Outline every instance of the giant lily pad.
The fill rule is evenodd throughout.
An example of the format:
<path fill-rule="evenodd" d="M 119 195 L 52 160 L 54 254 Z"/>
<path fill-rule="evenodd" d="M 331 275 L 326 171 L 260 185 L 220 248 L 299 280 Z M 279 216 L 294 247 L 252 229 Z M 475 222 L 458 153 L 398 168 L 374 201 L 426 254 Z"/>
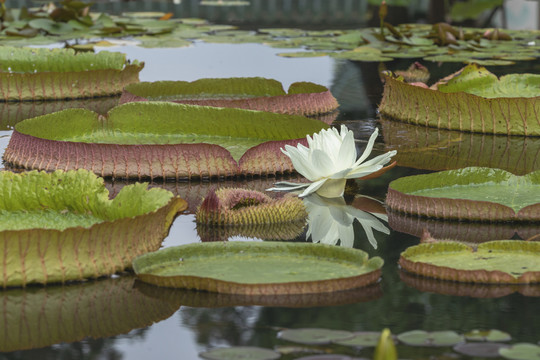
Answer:
<path fill-rule="evenodd" d="M 45 347 L 62 342 L 66 343 L 83 340 L 88 337 L 96 338 L 109 337 L 126 333 L 134 329 L 143 328 L 172 315 L 181 305 L 177 298 L 172 300 L 156 296 L 155 288 L 152 296 L 146 294 L 134 286 L 134 276 L 123 276 L 115 279 L 103 279 L 64 286 L 53 286 L 3 290 L 0 294 L 0 314 L 3 320 L 0 324 L 0 352 L 6 352 Z"/>
<path fill-rule="evenodd" d="M 503 170 L 498 169 L 475 167 L 470 167 L 458 170 L 452 170 L 429 174 L 412 176 L 401 178 L 390 183 L 386 201 L 387 205 L 393 210 L 421 216 L 449 219 L 464 220 L 511 221 L 540 221 L 540 170 L 520 177 Z"/>
<path fill-rule="evenodd" d="M 540 137 L 511 136 L 461 132 L 413 125 L 381 118 L 382 129 L 386 150 L 398 150 L 394 158 L 401 166 L 435 171 L 455 169 L 472 166 L 500 168 L 518 175 L 526 174 L 532 171 L 540 170 Z"/>
<path fill-rule="evenodd" d="M 0 172 L 0 181 L 2 192 L 0 198 L 0 251 L 3 257 L 0 285 L 4 287 L 13 286 L 24 286 L 28 284 L 64 282 L 108 275 L 131 267 L 131 261 L 135 256 L 158 249 L 176 214 L 186 206 L 184 200 L 173 197 L 172 193 L 161 189 L 146 190 L 146 184 L 136 184 L 124 187 L 114 199 L 110 200 L 102 179 L 85 170 L 64 172 L 58 171 L 51 173 L 33 171 L 19 174 Z"/>
<path fill-rule="evenodd" d="M 380 278 L 383 261 L 380 257 L 369 258 L 364 251 L 319 244 L 270 242 L 223 242 L 221 243 L 199 243 L 167 248 L 141 256 L 134 260 L 133 267 L 138 277 L 143 281 L 161 286 L 188 288 L 224 293 L 231 293 L 255 295 L 306 294 L 352 289 L 374 283 Z"/>
<path fill-rule="evenodd" d="M 19 48 L 1 46 L 0 51 L 0 83 L 1 101 L 43 100 L 85 98 L 111 95 L 120 93 L 125 85 L 138 81 L 138 74 L 145 64 L 135 61 L 131 63 L 126 62 L 125 54 L 104 51 L 96 54 L 88 52 L 77 54 L 71 49 Z"/>
<path fill-rule="evenodd" d="M 105 117 L 84 109 L 71 109 L 26 120 L 16 125 L 3 159 L 12 166 L 33 169 L 51 170 L 85 168 L 105 177 L 122 178 L 158 178 L 231 177 L 241 175 L 262 175 L 292 172 L 294 168 L 289 158 L 279 150 L 286 144 L 295 145 L 301 142 L 306 143 L 305 137 L 328 126 L 320 121 L 299 116 L 225 108 L 204 107 L 163 102 L 138 102 L 125 104 L 114 108 Z"/>
<path fill-rule="evenodd" d="M 484 68 L 471 64 L 452 77 L 438 84 L 437 88 L 429 88 L 405 83 L 402 79 L 388 73 L 384 74 L 385 84 L 383 96 L 379 109 L 382 114 L 394 119 L 410 123 L 446 129 L 496 134 L 540 136 L 540 117 L 537 104 L 540 98 L 540 75 L 526 74 L 513 74 L 504 76 L 499 79 Z"/>
<path fill-rule="evenodd" d="M 450 242 L 426 243 L 410 247 L 402 253 L 399 262 L 400 266 L 406 271 L 423 276 L 460 282 L 515 284 L 540 283 L 540 243 L 531 241 L 509 240 L 487 242 L 480 244 L 475 248 L 458 242 Z"/>
<path fill-rule="evenodd" d="M 156 101 L 170 101 L 187 104 L 226 107 L 231 107 L 291 114 L 302 115 L 314 115 L 331 112 L 338 107 L 337 101 L 326 87 L 312 83 L 306 82 L 293 83 L 289 88 L 288 93 L 284 91 L 281 83 L 275 80 L 260 78 L 226 78 L 222 79 L 200 79 L 192 82 L 180 81 L 169 81 L 147 82 L 128 85 L 124 90 L 120 99 L 120 103 L 151 100 Z"/>

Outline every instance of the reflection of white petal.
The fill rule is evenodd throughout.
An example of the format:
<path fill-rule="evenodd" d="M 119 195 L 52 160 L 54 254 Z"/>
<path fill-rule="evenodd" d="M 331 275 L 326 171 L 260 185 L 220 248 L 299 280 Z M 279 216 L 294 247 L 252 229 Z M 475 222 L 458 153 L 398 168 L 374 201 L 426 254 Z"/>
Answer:
<path fill-rule="evenodd" d="M 303 199 L 308 215 L 308 228 L 307 235 L 311 237 L 313 242 L 320 242 L 328 244 L 337 244 L 338 240 L 342 246 L 352 247 L 354 244 L 354 220 L 358 221 L 364 230 L 371 245 L 376 249 L 377 244 L 373 229 L 389 235 L 389 228 L 382 223 L 379 219 L 387 221 L 387 216 L 383 214 L 370 213 L 346 204 L 343 197 L 335 198 L 325 198 L 316 194 L 311 194 Z"/>
<path fill-rule="evenodd" d="M 321 179 L 323 180 L 314 181 L 316 182 L 311 183 L 303 193 L 298 196 L 303 197 L 315 192 L 322 186 L 323 186 L 326 181 L 326 179 Z"/>

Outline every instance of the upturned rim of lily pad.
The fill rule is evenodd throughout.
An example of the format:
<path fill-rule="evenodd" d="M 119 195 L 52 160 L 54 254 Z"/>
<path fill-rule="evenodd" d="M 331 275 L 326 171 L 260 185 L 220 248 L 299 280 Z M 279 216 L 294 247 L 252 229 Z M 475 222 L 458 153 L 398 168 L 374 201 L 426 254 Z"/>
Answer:
<path fill-rule="evenodd" d="M 163 189 L 147 189 L 147 184 L 134 184 L 123 188 L 114 199 L 109 199 L 109 191 L 104 187 L 103 179 L 83 169 L 75 171 L 57 171 L 49 173 L 35 171 L 16 173 L 5 171 L 0 172 L 0 180 L 4 195 L 0 203 L 1 214 L 5 219 L 0 236 L 1 251 L 7 259 L 1 267 L 0 286 L 5 288 L 39 284 L 63 283 L 110 275 L 131 267 L 131 261 L 134 257 L 159 248 L 177 214 L 187 207 L 186 201 Z"/>
<path fill-rule="evenodd" d="M 537 104 L 540 99 L 540 94 L 536 96 L 514 96 L 486 97 L 463 91 L 478 85 L 485 87 L 492 83 L 501 84 L 503 78 L 499 79 L 484 68 L 471 64 L 444 81 L 449 89 L 443 91 L 443 82 L 439 81 L 437 88 L 431 88 L 424 84 L 410 84 L 405 82 L 402 77 L 396 76 L 388 72 L 382 73 L 385 84 L 379 110 L 381 114 L 395 120 L 413 124 L 444 129 L 494 134 L 533 136 L 540 136 L 540 115 L 537 110 Z M 513 74 L 513 78 L 508 77 L 504 86 L 514 89 L 521 80 L 523 89 L 529 88 L 527 77 L 522 80 L 519 74 Z M 464 79 L 472 85 L 463 86 L 459 77 L 462 74 L 480 74 L 477 79 Z M 454 81 L 455 86 L 448 86 L 450 81 Z M 492 79 L 486 86 L 486 79 Z"/>
<path fill-rule="evenodd" d="M 139 72 L 144 68 L 144 63 L 136 61 L 128 62 L 125 54 L 114 52 L 103 51 L 98 53 L 77 53 L 72 49 L 21 48 L 1 46 L 0 51 L 0 59 L 4 53 L 7 58 L 0 64 L 0 102 L 54 100 L 90 98 L 120 94 L 125 86 L 139 81 Z"/>
<path fill-rule="evenodd" d="M 526 270 L 531 257 L 540 257 L 540 242 L 515 240 L 497 240 L 482 243 L 475 247 L 452 241 L 425 243 L 409 247 L 400 255 L 399 264 L 402 269 L 410 273 L 436 279 L 467 283 L 494 284 L 533 284 L 540 283 L 540 269 Z"/>
<path fill-rule="evenodd" d="M 491 168 L 477 167 L 470 167 L 461 169 L 444 171 L 427 174 L 408 176 L 392 181 L 389 185 L 386 201 L 387 205 L 391 210 L 431 218 L 437 218 L 470 221 L 488 221 L 492 222 L 505 221 L 516 221 L 531 222 L 540 221 L 540 202 L 535 202 L 535 198 L 519 192 L 526 192 L 526 186 L 532 187 L 533 195 L 536 187 L 540 187 L 540 170 L 522 176 L 518 176 L 504 170 Z M 500 195 L 504 191 L 522 195 L 521 204 L 519 198 L 516 205 L 513 201 L 504 205 L 502 197 L 490 201 L 488 196 Z M 445 189 L 455 190 L 471 190 L 469 195 L 459 194 L 449 194 Z M 487 194 L 480 191 L 481 187 L 497 189 L 497 185 L 502 189 Z"/>
<path fill-rule="evenodd" d="M 336 110 L 339 104 L 327 87 L 310 82 L 296 82 L 291 84 L 287 92 L 284 91 L 283 86 L 279 81 L 260 77 L 235 77 L 231 78 L 209 78 L 199 79 L 191 82 L 185 81 L 168 81 L 142 82 L 135 84 L 131 84 L 125 87 L 119 100 L 119 104 L 137 101 L 168 101 L 193 105 L 197 105 L 221 107 L 230 107 L 246 109 L 307 116 L 325 114 Z"/>
<path fill-rule="evenodd" d="M 141 281 L 160 286 L 200 290 L 220 293 L 254 295 L 278 295 L 309 294 L 347 290 L 374 284 L 380 278 L 383 261 L 380 257 L 369 258 L 367 253 L 363 251 L 321 244 L 270 242 L 253 242 L 232 241 L 228 242 L 196 243 L 167 248 L 137 257 L 133 262 L 133 269 Z M 236 265 L 232 268 L 225 265 L 232 261 Z M 276 267 L 278 259 L 280 265 Z"/>
<path fill-rule="evenodd" d="M 4 320 L 0 323 L 0 351 L 8 352 L 40 348 L 60 343 L 69 343 L 87 338 L 102 338 L 124 334 L 134 329 L 142 328 L 169 317 L 183 304 L 176 299 L 173 300 L 145 293 L 135 286 L 136 281 L 134 276 L 123 276 L 116 278 L 105 278 L 62 286 L 50 286 L 28 289 L 9 289 L 0 292 L 0 312 Z M 46 314 L 47 320 L 44 327 L 44 314 Z"/>
<path fill-rule="evenodd" d="M 4 154 L 4 161 L 11 167 L 17 168 L 47 170 L 85 168 L 103 177 L 136 179 L 153 178 L 175 179 L 210 178 L 227 178 L 243 176 L 261 176 L 292 173 L 294 168 L 290 159 L 279 150 L 286 145 L 308 144 L 305 136 L 328 127 L 324 122 L 300 116 L 230 108 L 221 108 L 159 102 L 134 102 L 115 107 L 104 116 L 85 109 L 70 109 L 25 120 L 17 124 Z M 228 149 L 236 150 L 236 160 Z"/>

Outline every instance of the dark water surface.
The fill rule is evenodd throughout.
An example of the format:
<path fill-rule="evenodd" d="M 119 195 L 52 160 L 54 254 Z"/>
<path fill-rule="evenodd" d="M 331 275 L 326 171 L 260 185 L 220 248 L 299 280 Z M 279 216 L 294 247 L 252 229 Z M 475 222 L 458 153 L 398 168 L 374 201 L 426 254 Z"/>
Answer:
<path fill-rule="evenodd" d="M 497 329 L 511 333 L 514 342 L 538 342 L 540 338 L 540 289 L 531 287 L 472 286 L 422 280 L 402 273 L 397 266 L 399 255 L 407 247 L 418 243 L 421 231 L 425 226 L 436 235 L 478 241 L 490 239 L 526 238 L 538 232 L 538 223 L 516 228 L 511 224 L 496 225 L 429 222 L 390 216 L 390 226 L 394 228 L 389 235 L 376 232 L 377 250 L 370 244 L 361 226 L 356 222 L 354 246 L 386 260 L 381 282 L 375 286 L 354 291 L 288 299 L 260 299 L 257 306 L 249 305 L 249 299 L 198 292 L 156 288 L 135 282 L 131 274 L 80 284 L 3 291 L 0 295 L 2 321 L 11 325 L 0 334 L 1 359 L 197 359 L 199 352 L 220 346 L 250 345 L 271 348 L 288 343 L 276 338 L 276 328 L 314 327 L 358 331 L 379 331 L 387 327 L 395 334 L 410 330 L 453 330 L 461 333 L 476 329 Z M 458 166 L 477 165 L 503 167 L 521 173 L 540 168 L 540 140 L 464 134 L 411 127 L 376 119 L 376 106 L 380 99 L 382 86 L 377 74 L 378 64 L 340 61 L 326 57 L 307 59 L 287 59 L 274 56 L 279 52 L 292 50 L 274 49 L 256 44 L 230 45 L 197 43 L 189 48 L 171 49 L 145 49 L 129 46 L 110 49 L 127 53 L 129 58 L 145 61 L 146 65 L 140 76 L 142 81 L 167 80 L 193 80 L 204 77 L 261 76 L 281 80 L 285 87 L 296 81 L 312 81 L 329 87 L 342 106 L 336 125 L 343 123 L 355 131 L 359 149 L 363 148 L 373 129 L 378 126 L 382 131 L 376 146 L 379 153 L 393 147 L 404 154 L 403 164 L 378 179 L 356 184 L 358 193 L 384 200 L 388 184 L 394 178 Z M 191 213 L 176 218 L 163 247 L 202 241 Z M 467 358 L 447 348 L 413 350 L 399 347 L 400 358 Z M 209 184 L 166 184 L 168 188 L 184 196 L 204 196 Z M 461 66 L 429 64 L 434 79 L 448 74 Z M 494 72 L 539 71 L 535 63 L 523 63 L 515 68 L 493 68 Z M 372 349 L 339 348 L 333 351 L 356 356 L 372 357 Z M 404 69 L 411 61 L 385 63 L 389 69 Z M 254 187 L 263 189 L 272 184 L 271 180 L 254 180 Z M 1 142 L 2 150 L 8 143 L 10 131 L 5 126 Z M 233 236 L 228 240 L 261 241 L 241 236 Z M 295 241 L 305 241 L 305 235 L 300 235 Z"/>

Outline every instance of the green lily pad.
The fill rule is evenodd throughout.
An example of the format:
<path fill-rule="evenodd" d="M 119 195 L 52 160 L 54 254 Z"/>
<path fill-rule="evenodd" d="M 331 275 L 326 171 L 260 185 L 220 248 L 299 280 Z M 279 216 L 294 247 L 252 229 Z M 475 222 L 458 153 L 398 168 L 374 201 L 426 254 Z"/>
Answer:
<path fill-rule="evenodd" d="M 540 264 L 539 257 L 540 243 L 516 240 L 501 240 L 481 243 L 476 248 L 454 241 L 431 243 L 426 243 L 410 247 L 402 253 L 399 262 L 400 266 L 406 271 L 420 275 L 445 280 L 463 282 L 486 283 L 517 284 L 540 283 Z"/>
<path fill-rule="evenodd" d="M 139 329 L 171 316 L 177 311 L 181 304 L 179 300 L 156 296 L 156 290 L 150 295 L 143 292 L 135 285 L 135 276 L 122 276 L 114 279 L 110 278 L 69 284 L 69 286 L 56 286 L 52 285 L 22 289 L 11 289 L 0 291 L 0 314 L 4 320 L 0 324 L 0 351 L 7 352 L 41 348 L 60 343 L 69 343 L 87 338 L 104 338 L 124 334 L 134 329 Z"/>
<path fill-rule="evenodd" d="M 319 57 L 326 56 L 330 54 L 328 52 L 318 51 L 296 51 L 294 52 L 285 52 L 276 54 L 277 56 L 293 58 L 302 58 Z"/>
<path fill-rule="evenodd" d="M 499 79 L 484 68 L 471 64 L 461 70 L 459 74 L 437 84 L 437 89 L 418 86 L 405 83 L 401 78 L 388 74 L 384 75 L 385 79 L 383 98 L 379 107 L 381 113 L 390 118 L 419 125 L 423 125 L 446 129 L 496 134 L 536 136 L 540 135 L 540 120 L 536 105 L 540 96 L 540 75 L 524 74 L 513 74 L 504 76 Z"/>
<path fill-rule="evenodd" d="M 202 358 L 210 360 L 272 360 L 280 358 L 282 355 L 274 351 L 258 347 L 242 346 L 235 346 L 237 347 L 223 348 L 213 349 L 199 354 Z"/>
<path fill-rule="evenodd" d="M 87 52 L 77 54 L 71 49 L 18 48 L 3 46 L 0 49 L 0 89 L 3 101 L 41 100 L 84 98 L 116 94 L 121 92 L 122 88 L 129 83 L 138 82 L 138 74 L 145 65 L 136 61 L 130 64 L 126 62 L 125 54 L 102 51 L 96 54 Z"/>
<path fill-rule="evenodd" d="M 379 257 L 368 259 L 368 255 L 364 251 L 319 244 L 271 242 L 219 242 L 217 243 L 197 243 L 168 248 L 138 257 L 133 263 L 134 271 L 142 281 L 161 286 L 188 288 L 215 292 L 257 295 L 299 294 L 330 292 L 355 288 L 372 284 L 379 279 L 383 262 Z"/>
<path fill-rule="evenodd" d="M 85 170 L 63 172 L 59 171 L 48 173 L 35 171 L 17 174 L 9 172 L 0 172 L 0 182 L 3 193 L 0 203 L 0 235 L 2 239 L 0 248 L 6 260 L 2 266 L 0 285 L 4 287 L 41 283 L 64 282 L 112 274 L 131 266 L 132 258 L 150 250 L 158 248 L 176 214 L 187 206 L 182 199 L 173 197 L 172 193 L 161 189 L 146 190 L 147 184 L 136 184 L 124 187 L 113 200 L 109 200 L 109 193 L 100 178 Z M 20 251 L 21 246 L 27 248 L 25 252 Z"/>
<path fill-rule="evenodd" d="M 275 80 L 255 77 L 253 78 L 216 78 L 200 79 L 192 82 L 178 81 L 143 82 L 126 86 L 120 100 L 120 104 L 135 101 L 169 101 L 186 104 L 225 107 L 231 107 L 255 110 L 302 115 L 306 116 L 327 113 L 335 110 L 339 105 L 328 89 L 320 85 L 308 82 L 297 82 L 290 85 L 288 92 L 284 91 L 281 83 Z"/>
<path fill-rule="evenodd" d="M 538 345 L 527 343 L 519 343 L 511 346 L 507 348 L 503 348 L 499 350 L 499 354 L 503 357 L 507 359 L 514 360 L 536 360 L 540 359 L 540 346 Z"/>
<path fill-rule="evenodd" d="M 494 329 L 488 330 L 480 330 L 476 329 L 468 332 L 464 334 L 466 340 L 471 341 L 486 341 L 490 342 L 505 341 L 511 341 L 511 335 L 505 332 L 498 330 Z"/>
<path fill-rule="evenodd" d="M 381 336 L 381 332 L 369 332 L 356 332 L 352 333 L 352 337 L 345 339 L 340 339 L 332 341 L 332 342 L 337 344 L 346 346 L 363 347 L 375 347 L 378 343 Z"/>
<path fill-rule="evenodd" d="M 323 122 L 305 117 L 229 108 L 206 107 L 162 102 L 136 102 L 122 105 L 111 110 L 105 117 L 84 109 L 71 109 L 26 120 L 16 125 L 9 144 L 4 154 L 4 160 L 12 166 L 45 170 L 85 168 L 105 177 L 122 178 L 161 178 L 228 177 L 251 174 L 262 175 L 295 171 L 292 163 L 279 149 L 286 144 L 296 145 L 300 142 L 306 142 L 305 136 L 329 127 Z"/>
<path fill-rule="evenodd" d="M 423 216 L 448 219 L 465 220 L 506 221 L 540 221 L 540 170 L 521 176 L 517 176 L 503 170 L 498 169 L 475 167 L 464 168 L 464 169 L 444 171 L 436 173 L 405 177 L 401 178 L 390 183 L 386 201 L 387 205 L 393 210 Z"/>
<path fill-rule="evenodd" d="M 452 346 L 464 342 L 464 337 L 460 335 L 453 331 L 437 331 L 429 332 L 421 330 L 414 330 L 406 332 L 397 335 L 397 339 L 401 342 L 407 345 L 412 346 Z"/>
<path fill-rule="evenodd" d="M 348 331 L 317 328 L 301 328 L 299 329 L 287 329 L 283 330 L 278 333 L 278 338 L 292 342 L 310 345 L 318 345 L 329 344 L 333 342 L 344 341 L 354 336 L 354 334 Z"/>

